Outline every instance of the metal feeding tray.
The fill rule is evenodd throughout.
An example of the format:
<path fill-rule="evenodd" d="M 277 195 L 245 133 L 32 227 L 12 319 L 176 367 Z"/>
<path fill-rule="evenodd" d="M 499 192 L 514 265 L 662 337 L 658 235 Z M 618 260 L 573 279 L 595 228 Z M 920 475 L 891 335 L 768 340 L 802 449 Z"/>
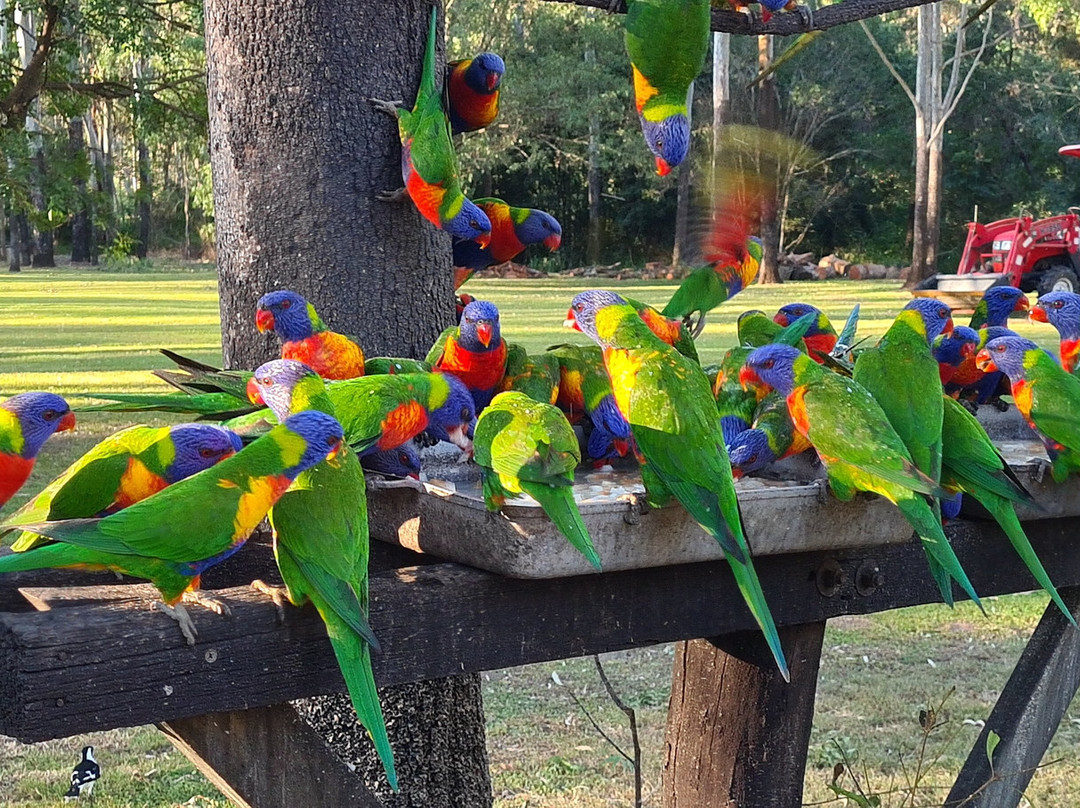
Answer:
<path fill-rule="evenodd" d="M 371 537 L 418 551 L 516 578 L 549 578 L 594 573 L 595 569 L 572 547 L 531 498 L 509 500 L 500 513 L 486 511 L 478 482 L 384 482 L 373 479 L 368 501 Z M 826 493 L 823 482 L 805 483 L 751 479 L 736 483 L 745 528 L 754 556 L 895 543 L 910 540 L 913 532 L 896 507 L 879 497 L 861 494 L 852 502 L 841 503 Z M 640 508 L 638 495 L 644 490 L 637 471 L 581 472 L 573 492 L 605 571 L 611 571 L 721 559 L 721 548 L 675 503 L 660 509 Z"/>

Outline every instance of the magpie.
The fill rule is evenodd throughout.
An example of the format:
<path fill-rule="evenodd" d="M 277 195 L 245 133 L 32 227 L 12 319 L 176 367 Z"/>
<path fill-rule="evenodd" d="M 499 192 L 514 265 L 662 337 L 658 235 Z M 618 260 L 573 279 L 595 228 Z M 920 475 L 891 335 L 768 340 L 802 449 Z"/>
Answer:
<path fill-rule="evenodd" d="M 92 746 L 85 746 L 82 751 L 82 759 L 74 768 L 71 775 L 71 786 L 64 796 L 65 799 L 78 798 L 85 794 L 92 799 L 94 785 L 101 775 L 100 767 L 94 758 Z"/>

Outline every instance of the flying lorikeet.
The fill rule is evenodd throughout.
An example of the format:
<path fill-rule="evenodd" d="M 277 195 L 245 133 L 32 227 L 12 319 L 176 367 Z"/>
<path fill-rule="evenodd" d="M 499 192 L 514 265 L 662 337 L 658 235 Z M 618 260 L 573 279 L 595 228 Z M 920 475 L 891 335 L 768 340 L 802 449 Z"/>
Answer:
<path fill-rule="evenodd" d="M 628 0 L 625 24 L 625 43 L 632 67 L 635 104 L 647 146 L 654 155 L 658 174 L 664 176 L 685 160 L 689 150 L 691 137 L 690 112 L 694 80 L 702 70 L 709 43 L 710 9 L 708 0 Z"/>
<path fill-rule="evenodd" d="M 170 485 L 208 468 L 241 450 L 242 444 L 239 436 L 223 428 L 206 424 L 180 424 L 170 427 L 135 426 L 111 435 L 78 459 L 40 493 L 0 525 L 0 535 L 19 524 L 107 516 L 145 499 Z M 14 551 L 21 552 L 46 541 L 35 533 L 22 533 L 12 544 Z"/>
<path fill-rule="evenodd" d="M 785 398 L 774 392 L 766 395 L 757 408 L 751 427 L 739 433 L 727 447 L 735 479 L 760 470 L 777 460 L 798 454 L 812 447 L 805 437 L 795 429 Z"/>
<path fill-rule="evenodd" d="M 938 363 L 940 379 L 943 385 L 950 383 L 963 362 L 969 359 L 973 360 L 979 340 L 979 332 L 967 326 L 956 326 L 951 333 L 937 335 L 933 342 L 933 356 Z"/>
<path fill-rule="evenodd" d="M 511 260 L 517 256 L 529 245 L 541 243 L 551 251 L 557 250 L 561 243 L 562 229 L 558 221 L 545 211 L 522 207 L 513 207 L 497 198 L 479 198 L 473 201 L 485 212 L 491 223 L 490 241 L 485 247 L 472 240 L 455 240 L 453 247 L 453 263 L 455 268 L 454 289 L 458 289 L 477 271 Z"/>
<path fill-rule="evenodd" d="M 497 388 L 498 392 L 514 390 L 524 393 L 535 400 L 555 405 L 558 397 L 560 382 L 560 364 L 558 358 L 550 352 L 543 353 L 530 356 L 524 347 L 518 344 L 510 343 L 507 348 L 507 357 L 504 376 Z"/>
<path fill-rule="evenodd" d="M 772 617 L 757 578 L 742 527 L 729 461 L 725 450 L 720 422 L 707 378 L 699 367 L 656 337 L 622 298 L 608 291 L 589 290 L 574 297 L 565 324 L 583 332 L 602 347 L 617 406 L 630 425 L 651 502 L 675 496 L 696 522 L 721 545 L 746 603 L 761 628 L 782 675 L 788 680 L 789 672 Z"/>
<path fill-rule="evenodd" d="M 397 118 L 402 149 L 401 166 L 405 189 L 420 213 L 437 227 L 458 238 L 473 239 L 486 246 L 492 226 L 486 214 L 462 193 L 449 121 L 443 107 L 442 86 L 436 79 L 437 5 L 432 7 L 421 81 L 412 111 L 405 109 L 396 102 L 371 99 L 376 108 Z M 383 201 L 396 201 L 402 198 L 399 191 L 380 195 Z"/>
<path fill-rule="evenodd" d="M 499 89 L 506 65 L 500 55 L 490 52 L 483 52 L 470 59 L 451 61 L 446 66 L 445 92 L 447 101 L 447 112 L 454 135 L 477 130 L 490 125 L 498 115 Z"/>
<path fill-rule="evenodd" d="M 695 337 L 704 329 L 705 315 L 714 308 L 727 300 L 752 283 L 757 275 L 763 255 L 762 241 L 757 236 L 747 236 L 744 241 L 732 246 L 729 250 L 715 257 L 712 264 L 693 270 L 682 282 L 662 311 L 665 316 L 682 319 L 688 322 L 693 314 L 698 314 L 698 319 L 692 331 Z"/>
<path fill-rule="evenodd" d="M 601 435 L 610 436 L 612 447 L 619 456 L 627 455 L 631 435 L 629 426 L 616 404 L 611 381 L 605 368 L 601 349 L 596 345 L 583 346 L 566 344 L 551 349 L 558 361 L 560 370 L 560 380 L 558 404 L 566 414 L 571 423 L 576 423 L 584 413 L 596 428 L 602 430 Z M 598 449 L 600 437 L 594 447 Z"/>
<path fill-rule="evenodd" d="M 855 363 L 853 379 L 875 399 L 906 448 L 917 469 L 936 484 L 940 481 L 944 397 L 937 363 L 933 356 L 930 343 L 940 332 L 949 333 L 953 328 L 950 308 L 941 302 L 928 298 L 915 298 L 905 306 L 876 347 L 862 352 Z M 953 569 L 954 555 L 937 551 L 930 543 L 937 537 L 921 533 L 931 570 L 947 603 L 952 604 L 951 577 L 961 584 L 975 600 L 975 595 L 958 563 Z"/>
<path fill-rule="evenodd" d="M 310 599 L 322 618 L 357 715 L 371 736 L 392 788 L 397 790 L 397 779 L 391 750 L 371 668 L 370 647 L 378 644 L 368 624 L 368 577 L 369 539 L 365 480 L 358 456 L 346 446 L 331 460 L 324 461 L 303 472 L 270 510 L 275 556 L 290 602 L 299 607 Z M 320 378 L 302 364 L 280 360 L 263 365 L 254 372 L 258 391 L 280 422 L 303 411 L 336 415 Z M 257 587 L 274 597 L 276 591 L 262 583 Z"/>
<path fill-rule="evenodd" d="M 314 306 L 297 293 L 285 289 L 265 294 L 258 302 L 256 324 L 260 333 L 273 330 L 282 341 L 281 358 L 298 360 L 306 364 L 326 379 L 347 379 L 365 375 L 365 363 L 363 351 L 357 343 L 348 337 L 329 330 L 316 312 Z"/>
<path fill-rule="evenodd" d="M 939 519 L 921 494 L 948 495 L 940 486 L 917 468 L 903 441 L 874 397 L 856 382 L 826 370 L 790 346 L 770 345 L 753 351 L 741 374 L 745 384 L 764 382 L 785 397 L 795 428 L 810 441 L 827 471 L 831 489 L 839 500 L 849 500 L 858 491 L 868 491 L 887 498 L 899 508 L 921 538 L 933 571 L 941 567 L 956 579 L 977 604 L 981 605 L 944 534 Z M 952 603 L 951 588 L 945 586 L 946 601 Z"/>
<path fill-rule="evenodd" d="M 44 392 L 30 392 L 15 395 L 0 403 L 0 506 L 4 505 L 23 485 L 33 469 L 38 452 L 49 437 L 56 432 L 74 429 L 75 417 L 66 401 L 58 395 Z"/>
<path fill-rule="evenodd" d="M 292 360 L 273 360 L 256 370 L 247 390 L 252 402 L 269 406 L 273 411 L 310 409 L 333 410 L 344 429 L 347 443 L 360 455 L 399 447 L 426 429 L 438 439 L 452 442 L 468 452 L 472 447 L 471 439 L 475 416 L 469 391 L 456 378 L 440 373 L 376 375 L 324 384 L 323 380 L 309 368 Z M 294 381 L 288 386 L 279 382 L 283 377 Z M 267 396 L 281 397 L 280 401 L 271 402 Z"/>
<path fill-rule="evenodd" d="M 392 357 L 369 357 L 364 361 L 365 374 L 379 374 L 386 375 L 406 373 L 424 373 L 431 372 L 431 367 L 425 361 L 408 358 Z"/>
<path fill-rule="evenodd" d="M 803 303 L 790 303 L 781 307 L 773 318 L 776 323 L 785 327 L 811 313 L 815 316 L 810 327 L 804 335 L 803 339 L 810 357 L 820 364 L 825 362 L 827 356 L 831 354 L 838 340 L 838 336 L 828 317 L 819 309 L 809 304 Z"/>
<path fill-rule="evenodd" d="M 1020 312 L 1029 310 L 1029 302 L 1026 296 L 1019 288 L 1004 285 L 992 287 L 986 291 L 977 304 L 968 325 L 975 330 L 979 330 L 985 326 L 1005 327 L 1012 312 Z"/>
<path fill-rule="evenodd" d="M 1062 366 L 1070 373 L 1075 373 L 1080 359 L 1080 295 L 1064 291 L 1054 291 L 1041 296 L 1034 307 L 1030 309 L 1030 319 L 1040 322 L 1047 322 L 1054 326 L 1060 337 L 1059 353 Z"/>
<path fill-rule="evenodd" d="M 1080 423 L 1075 415 L 1080 409 L 1080 380 L 1062 368 L 1053 357 L 1030 340 L 1015 335 L 991 339 L 977 356 L 978 366 L 985 371 L 997 370 L 1006 374 L 1010 382 L 1012 397 L 1017 408 L 1043 441 L 1051 461 L 1054 481 L 1061 482 L 1074 470 L 1080 470 Z"/>
<path fill-rule="evenodd" d="M 1076 625 L 1071 613 L 1065 605 L 1030 543 L 1016 515 L 1013 502 L 1031 503 L 1032 499 L 993 444 L 981 424 L 958 401 L 945 397 L 942 454 L 942 484 L 949 489 L 955 489 L 976 498 L 996 520 L 1035 579 L 1051 597 L 1069 621 Z"/>
<path fill-rule="evenodd" d="M 361 464 L 365 471 L 369 471 L 388 476 L 418 479 L 421 469 L 421 459 L 418 447 L 414 441 L 407 441 L 397 448 L 378 451 L 364 455 L 361 459 Z"/>
<path fill-rule="evenodd" d="M 520 392 L 508 391 L 496 396 L 478 419 L 475 434 L 475 460 L 482 470 L 484 498 L 489 511 L 501 508 L 507 497 L 526 493 L 535 499 L 567 539 L 595 568 L 600 569 L 601 563 L 575 502 L 572 489 L 574 472 L 581 459 L 577 438 L 562 412 L 552 405 L 537 401 Z"/>
<path fill-rule="evenodd" d="M 180 600 L 222 606 L 197 595 L 201 573 L 238 551 L 264 516 L 300 473 L 339 451 L 344 436 L 339 422 L 324 413 L 312 412 L 295 415 L 234 455 L 135 504 L 106 517 L 52 521 L 20 526 L 25 530 L 53 539 L 55 543 L 0 558 L 0 572 L 59 567 L 106 568 L 152 581 L 164 600 L 163 610 L 178 622 L 189 644 L 194 644 L 197 632 Z"/>
<path fill-rule="evenodd" d="M 477 414 L 489 403 L 505 373 L 507 346 L 500 333 L 498 309 L 491 302 L 474 300 L 465 307 L 460 326 L 447 329 L 442 333 L 427 355 L 426 360 L 434 370 L 449 373 L 461 380 L 472 394 Z"/>

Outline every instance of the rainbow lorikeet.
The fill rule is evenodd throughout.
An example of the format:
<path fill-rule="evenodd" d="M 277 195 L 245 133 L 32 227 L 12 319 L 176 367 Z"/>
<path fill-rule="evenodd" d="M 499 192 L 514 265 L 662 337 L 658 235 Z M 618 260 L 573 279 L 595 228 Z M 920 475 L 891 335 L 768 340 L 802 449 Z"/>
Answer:
<path fill-rule="evenodd" d="M 930 342 L 941 332 L 947 333 L 954 328 L 950 308 L 941 302 L 928 298 L 915 298 L 904 307 L 875 348 L 861 352 L 855 364 L 853 379 L 875 399 L 906 448 L 917 469 L 936 484 L 940 481 L 944 397 L 937 363 L 933 356 Z M 937 537 L 921 533 L 931 570 L 947 603 L 952 604 L 951 578 L 955 578 L 975 601 L 975 595 L 958 563 L 953 567 L 955 556 L 937 550 L 929 544 Z"/>
<path fill-rule="evenodd" d="M 975 405 L 981 405 L 990 401 L 1001 389 L 1007 383 L 1004 374 L 996 371 L 984 372 L 976 361 L 976 356 L 989 341 L 1003 336 L 1016 335 L 1013 331 L 1003 326 L 983 326 L 978 332 L 979 338 L 972 355 L 961 361 L 949 382 L 945 386 L 945 391 L 950 396 Z"/>
<path fill-rule="evenodd" d="M 79 518 L 104 517 L 145 499 L 171 485 L 208 468 L 241 450 L 242 443 L 238 435 L 220 427 L 206 424 L 180 424 L 169 427 L 134 426 L 111 435 L 73 463 L 40 493 L 0 525 L 0 534 L 20 524 Z M 45 541 L 33 533 L 22 533 L 11 545 L 16 552 L 22 552 Z"/>
<path fill-rule="evenodd" d="M 1008 377 L 1015 406 L 1043 441 L 1052 464 L 1054 481 L 1061 482 L 1074 470 L 1080 470 L 1080 425 L 1075 414 L 1080 411 L 1080 380 L 1062 368 L 1053 357 L 1030 340 L 1013 335 L 990 340 L 977 356 L 978 366 L 985 371 L 999 370 Z"/>
<path fill-rule="evenodd" d="M 445 329 L 424 359 L 436 370 L 452 374 L 463 382 L 472 394 L 477 414 L 489 403 L 505 373 L 507 346 L 500 333 L 498 308 L 488 301 L 474 300 L 466 306 L 459 327 Z"/>
<path fill-rule="evenodd" d="M 313 409 L 333 410 L 344 429 L 347 443 L 360 455 L 398 447 L 426 430 L 438 439 L 449 441 L 467 451 L 472 449 L 471 437 L 475 418 L 470 392 L 454 377 L 442 373 L 374 375 L 325 384 L 319 376 L 301 363 L 290 360 L 274 360 L 263 365 L 255 371 L 248 388 L 248 395 L 252 402 L 267 405 L 272 411 Z M 273 401 L 267 396 L 280 397 L 279 401 Z"/>
<path fill-rule="evenodd" d="M 826 469 L 831 489 L 839 500 L 849 500 L 858 491 L 868 491 L 885 497 L 899 508 L 921 538 L 933 570 L 941 568 L 959 582 L 977 604 L 981 605 L 942 530 L 940 521 L 922 495 L 949 496 L 938 484 L 918 469 L 910 453 L 877 400 L 857 382 L 826 370 L 790 346 L 770 345 L 754 350 L 741 373 L 744 383 L 764 382 L 785 397 L 795 428 L 809 440 Z M 945 586 L 947 603 L 952 601 L 951 591 Z"/>
<path fill-rule="evenodd" d="M 1014 286 L 993 286 L 985 291 L 974 310 L 968 326 L 978 331 L 985 326 L 993 326 L 1002 327 L 1007 326 L 1010 313 L 1027 311 L 1029 307 L 1029 302 L 1024 292 Z"/>
<path fill-rule="evenodd" d="M 1080 295 L 1065 291 L 1054 291 L 1041 296 L 1034 307 L 1030 309 L 1030 319 L 1040 322 L 1050 323 L 1058 331 L 1060 338 L 1059 354 L 1062 366 L 1070 373 L 1076 373 L 1080 356 Z"/>
<path fill-rule="evenodd" d="M 698 319 L 693 329 L 694 336 L 700 334 L 704 327 L 705 315 L 714 308 L 727 300 L 752 283 L 757 275 L 763 255 L 762 241 L 756 236 L 747 236 L 745 240 L 734 246 L 710 265 L 695 269 L 685 278 L 662 310 L 663 315 L 689 321 L 692 315 L 698 314 Z"/>
<path fill-rule="evenodd" d="M 798 3 L 794 0 L 729 0 L 734 11 L 745 14 L 753 19 L 753 15 L 748 8 L 751 3 L 758 3 L 761 7 L 761 16 L 762 22 L 768 22 L 773 13 L 784 11 L 797 12 L 807 28 L 813 27 L 813 12 L 810 6 Z"/>
<path fill-rule="evenodd" d="M 583 415 L 587 415 L 593 426 L 601 432 L 593 447 L 598 449 L 603 436 L 610 436 L 610 447 L 619 456 L 626 456 L 629 450 L 630 427 L 616 404 L 611 381 L 605 368 L 601 349 L 596 345 L 583 346 L 566 344 L 551 349 L 559 364 L 560 380 L 558 404 L 571 423 L 577 423 Z M 604 457 L 609 453 L 605 448 Z"/>
<path fill-rule="evenodd" d="M 942 459 L 942 483 L 947 489 L 960 491 L 977 499 L 995 519 L 1033 576 L 1058 606 L 1069 621 L 1076 625 L 1071 613 L 1062 600 L 1030 543 L 1016 515 L 1013 502 L 1032 503 L 1032 498 L 998 451 L 977 419 L 955 400 L 945 397 L 944 404 Z"/>
<path fill-rule="evenodd" d="M 370 649 L 378 644 L 368 624 L 368 577 L 369 539 L 365 479 L 357 454 L 346 446 L 331 460 L 321 462 L 299 475 L 270 511 L 274 551 L 289 602 L 299 607 L 310 599 L 322 618 L 357 715 L 371 736 L 392 788 L 397 789 L 397 776 L 371 667 Z M 303 364 L 280 360 L 259 366 L 254 375 L 259 393 L 280 422 L 303 411 L 337 415 L 320 377 Z M 260 582 L 256 587 L 271 595 L 280 608 L 280 592 Z M 370 407 L 371 397 L 357 405 Z"/>
<path fill-rule="evenodd" d="M 348 337 L 329 330 L 316 312 L 314 306 L 297 293 L 286 290 L 279 290 L 263 295 L 257 303 L 256 324 L 260 333 L 273 330 L 282 341 L 281 358 L 298 360 L 306 364 L 326 379 L 347 379 L 365 375 L 365 363 L 363 351 L 357 343 Z"/>
<path fill-rule="evenodd" d="M 688 154 L 691 139 L 690 110 L 694 81 L 703 68 L 709 41 L 710 13 L 709 0 L 628 0 L 625 22 L 625 46 L 631 62 L 635 103 L 646 144 L 654 156 L 658 174 L 665 177 L 673 167 L 682 163 Z"/>
<path fill-rule="evenodd" d="M 571 544 L 599 571 L 601 563 L 573 497 L 573 472 L 581 460 L 577 438 L 562 412 L 552 405 L 537 401 L 520 392 L 510 391 L 498 394 L 478 419 L 475 434 L 475 460 L 482 469 L 484 498 L 489 510 L 499 510 L 509 496 L 525 493 L 534 498 Z"/>
<path fill-rule="evenodd" d="M 361 464 L 365 471 L 370 471 L 387 476 L 418 479 L 421 469 L 421 459 L 418 447 L 414 441 L 408 441 L 393 449 L 381 450 L 364 455 L 361 459 Z"/>
<path fill-rule="evenodd" d="M 28 392 L 13 396 L 0 403 L 0 506 L 4 505 L 23 485 L 33 469 L 37 454 L 48 438 L 56 432 L 74 429 L 75 417 L 66 401 L 58 395 L 45 392 Z"/>
<path fill-rule="evenodd" d="M 594 468 L 600 468 L 609 462 L 626 456 L 630 450 L 629 442 L 624 439 L 617 438 L 603 428 L 594 425 L 586 440 L 586 452 L 593 464 Z"/>
<path fill-rule="evenodd" d="M 481 129 L 491 124 L 498 114 L 499 93 L 502 77 L 505 72 L 505 63 L 499 55 L 491 52 L 483 52 L 470 59 L 451 61 L 446 66 L 445 92 L 447 101 L 447 112 L 454 135 Z"/>
<path fill-rule="evenodd" d="M 812 359 L 819 363 L 824 363 L 833 350 L 838 340 L 838 336 L 828 317 L 819 309 L 809 304 L 796 302 L 787 304 L 781 307 L 773 318 L 775 322 L 785 327 L 808 314 L 814 314 L 814 319 L 803 337 L 808 353 Z"/>
<path fill-rule="evenodd" d="M 486 214 L 462 193 L 450 125 L 443 105 L 442 88 L 436 79 L 437 4 L 432 10 L 420 84 L 412 111 L 404 108 L 397 102 L 370 99 L 376 108 L 397 118 L 402 149 L 401 168 L 406 191 L 422 216 L 452 236 L 465 239 L 474 239 L 486 246 L 492 226 Z M 397 201 L 403 197 L 399 191 L 379 195 L 383 201 Z"/>
<path fill-rule="evenodd" d="M 343 432 L 337 420 L 323 413 L 312 412 L 295 415 L 234 455 L 139 502 L 103 518 L 84 518 L 26 524 L 21 528 L 55 540 L 51 544 L 0 558 L 0 572 L 59 567 L 104 568 L 150 580 L 162 595 L 165 612 L 177 620 L 189 644 L 194 644 L 197 632 L 180 600 L 193 600 L 210 606 L 213 602 L 196 594 L 202 572 L 238 551 L 262 519 L 301 472 L 334 455 L 342 445 Z"/>
<path fill-rule="evenodd" d="M 530 356 L 524 347 L 518 344 L 510 343 L 507 347 L 507 357 L 504 376 L 497 388 L 498 392 L 514 390 L 524 393 L 535 400 L 554 405 L 558 397 L 560 382 L 560 365 L 556 356 L 547 352 Z"/>
<path fill-rule="evenodd" d="M 937 335 L 933 342 L 933 356 L 938 363 L 940 379 L 943 385 L 950 383 L 964 360 L 973 359 L 979 339 L 979 332 L 967 326 L 956 326 L 951 333 Z"/>
<path fill-rule="evenodd" d="M 795 429 L 785 399 L 773 391 L 767 394 L 756 409 L 751 427 L 739 433 L 727 447 L 735 479 L 760 470 L 777 460 L 798 454 L 811 448 L 805 437 Z"/>
<path fill-rule="evenodd" d="M 730 465 L 725 449 L 719 417 L 706 376 L 698 365 L 685 358 L 654 335 L 622 298 L 606 290 L 589 290 L 574 297 L 565 324 L 583 332 L 601 346 L 617 406 L 630 425 L 650 500 L 657 503 L 674 495 L 696 522 L 721 545 L 746 603 L 761 628 L 782 675 L 788 680 L 789 673 L 773 620 L 756 575 L 741 522 Z"/>
<path fill-rule="evenodd" d="M 364 361 L 365 374 L 380 374 L 385 375 L 405 373 L 422 373 L 431 372 L 431 367 L 425 361 L 408 358 L 392 357 L 369 357 Z"/>
<path fill-rule="evenodd" d="M 528 245 L 541 243 L 553 252 L 561 245 L 562 229 L 558 221 L 548 213 L 536 209 L 511 206 L 497 198 L 478 198 L 473 201 L 485 212 L 491 223 L 490 241 L 484 247 L 474 240 L 456 239 L 453 245 L 453 262 L 455 269 L 454 289 L 456 290 L 468 280 L 474 272 L 515 259 Z"/>

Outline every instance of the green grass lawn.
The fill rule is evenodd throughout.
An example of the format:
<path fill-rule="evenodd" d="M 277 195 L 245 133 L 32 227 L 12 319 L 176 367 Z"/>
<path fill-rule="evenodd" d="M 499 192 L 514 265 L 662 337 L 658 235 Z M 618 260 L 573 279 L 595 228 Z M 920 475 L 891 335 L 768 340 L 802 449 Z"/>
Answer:
<path fill-rule="evenodd" d="M 827 786 L 842 750 L 858 772 L 864 789 L 882 792 L 883 806 L 939 804 L 991 707 L 1048 598 L 1035 594 L 988 599 L 989 619 L 964 602 L 954 610 L 931 606 L 831 621 L 827 631 L 807 776 L 806 802 L 819 804 L 833 797 Z M 155 349 L 166 346 L 211 363 L 220 360 L 216 281 L 211 271 L 122 273 L 35 270 L 0 278 L 0 398 L 35 387 L 56 390 L 79 402 L 93 391 L 161 389 L 147 369 L 164 366 Z M 593 808 L 632 804 L 632 773 L 570 698 L 573 691 L 610 735 L 629 748 L 625 718 L 608 700 L 589 660 L 570 660 L 486 673 L 484 691 L 496 804 L 502 808 Z M 229 804 L 154 729 L 147 726 L 26 746 L 0 737 L 0 805 L 18 808 L 58 804 L 82 745 L 93 742 L 106 773 L 95 800 L 101 808 Z M 814 302 L 840 323 L 856 300 L 862 304 L 862 334 L 881 334 L 907 297 L 894 282 L 835 282 L 752 287 L 712 316 L 698 347 L 704 362 L 716 361 L 734 341 L 734 317 L 748 307 L 772 312 L 785 301 Z M 504 335 L 533 349 L 578 338 L 560 326 L 573 294 L 592 285 L 604 285 L 654 304 L 666 302 L 674 283 L 558 280 L 471 281 L 467 291 L 500 305 Z M 608 655 L 604 663 L 617 689 L 639 712 L 646 779 L 646 805 L 658 806 L 664 730 L 673 648 L 668 645 Z M 1074 705 L 1055 739 L 1026 796 L 1032 806 L 1080 805 L 1080 710 Z M 78 431 L 57 436 L 46 446 L 32 480 L 7 508 L 16 507 L 98 439 L 132 421 L 118 414 L 81 416 Z M 921 738 L 918 711 L 937 704 L 951 692 L 943 711 L 947 723 L 930 737 L 923 766 L 931 768 L 913 801 L 905 792 L 915 770 Z M 1049 325 L 1016 323 L 1017 329 L 1050 347 L 1055 340 Z"/>

